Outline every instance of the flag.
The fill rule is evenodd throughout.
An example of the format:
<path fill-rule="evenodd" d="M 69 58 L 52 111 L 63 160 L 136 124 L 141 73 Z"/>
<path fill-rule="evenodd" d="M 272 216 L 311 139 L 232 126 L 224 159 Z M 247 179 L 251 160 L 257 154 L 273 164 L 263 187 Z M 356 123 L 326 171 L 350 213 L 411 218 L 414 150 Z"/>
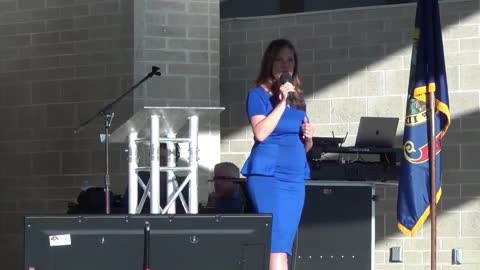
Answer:
<path fill-rule="evenodd" d="M 436 196 L 435 200 L 437 204 L 442 194 L 441 183 L 441 161 L 442 139 L 450 124 L 450 116 L 447 83 L 438 0 L 418 0 L 416 14 L 409 84 L 408 91 L 401 163 L 401 172 L 398 190 L 397 213 L 398 227 L 400 231 L 409 236 L 415 235 L 430 214 L 431 193 L 430 188 L 431 184 L 430 179 L 428 114 L 427 110 L 428 93 L 433 91 L 435 95 L 435 132 L 436 158 Z"/>

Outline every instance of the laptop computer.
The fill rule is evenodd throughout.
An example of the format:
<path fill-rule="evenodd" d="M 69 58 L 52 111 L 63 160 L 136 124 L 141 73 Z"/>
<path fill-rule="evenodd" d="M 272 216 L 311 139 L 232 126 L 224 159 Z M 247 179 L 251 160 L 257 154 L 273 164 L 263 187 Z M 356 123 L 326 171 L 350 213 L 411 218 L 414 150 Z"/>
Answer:
<path fill-rule="evenodd" d="M 366 147 L 389 148 L 393 146 L 395 139 L 399 118 L 389 117 L 361 117 L 356 138 L 355 147 Z"/>

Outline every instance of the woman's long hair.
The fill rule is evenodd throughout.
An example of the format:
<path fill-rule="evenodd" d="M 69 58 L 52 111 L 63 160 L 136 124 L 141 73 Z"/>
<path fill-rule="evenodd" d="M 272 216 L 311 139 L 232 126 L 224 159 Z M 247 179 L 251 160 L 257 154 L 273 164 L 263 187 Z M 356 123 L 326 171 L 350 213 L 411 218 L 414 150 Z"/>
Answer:
<path fill-rule="evenodd" d="M 273 64 L 281 50 L 285 48 L 289 48 L 293 52 L 295 64 L 292 77 L 293 82 L 292 83 L 295 88 L 294 99 L 293 97 L 292 103 L 299 109 L 305 109 L 305 102 L 303 98 L 303 92 L 300 88 L 301 86 L 301 82 L 298 75 L 298 57 L 295 49 L 292 43 L 285 39 L 278 39 L 271 41 L 264 53 L 261 64 L 260 71 L 255 82 L 259 86 L 264 85 L 271 91 L 273 96 L 277 97 L 280 91 L 279 88 L 279 82 L 276 81 L 272 73 Z"/>

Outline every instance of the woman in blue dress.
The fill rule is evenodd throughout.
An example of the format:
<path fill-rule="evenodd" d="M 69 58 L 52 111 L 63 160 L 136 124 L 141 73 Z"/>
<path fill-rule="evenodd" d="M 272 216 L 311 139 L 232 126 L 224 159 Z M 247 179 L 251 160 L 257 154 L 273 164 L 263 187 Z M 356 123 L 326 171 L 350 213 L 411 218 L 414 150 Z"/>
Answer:
<path fill-rule="evenodd" d="M 242 169 L 242 174 L 246 176 L 249 195 L 257 212 L 262 213 L 271 213 L 273 217 L 270 265 L 270 270 L 288 270 L 288 255 L 291 255 L 294 239 L 300 220 L 305 198 L 305 181 L 309 176 L 310 172 L 306 156 L 313 144 L 312 138 L 314 130 L 307 117 L 305 104 L 298 74 L 298 63 L 296 51 L 290 41 L 283 39 L 278 39 L 271 42 L 264 53 L 259 74 L 256 81 L 257 86 L 249 91 L 247 99 L 247 115 L 252 128 L 255 142 L 250 154 Z"/>

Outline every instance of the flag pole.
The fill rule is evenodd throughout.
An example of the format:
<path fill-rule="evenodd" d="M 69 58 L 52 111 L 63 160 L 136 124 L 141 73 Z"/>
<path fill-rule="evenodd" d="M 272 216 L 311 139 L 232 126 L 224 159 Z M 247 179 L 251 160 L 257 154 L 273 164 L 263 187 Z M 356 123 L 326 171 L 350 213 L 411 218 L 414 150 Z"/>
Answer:
<path fill-rule="evenodd" d="M 436 248 L 437 230 L 437 222 L 436 191 L 436 149 L 435 126 L 435 88 L 431 90 L 429 86 L 429 122 L 430 126 L 429 135 L 429 146 L 430 168 L 431 196 L 430 208 L 431 224 L 431 270 L 436 270 L 436 254 L 437 246 Z"/>

